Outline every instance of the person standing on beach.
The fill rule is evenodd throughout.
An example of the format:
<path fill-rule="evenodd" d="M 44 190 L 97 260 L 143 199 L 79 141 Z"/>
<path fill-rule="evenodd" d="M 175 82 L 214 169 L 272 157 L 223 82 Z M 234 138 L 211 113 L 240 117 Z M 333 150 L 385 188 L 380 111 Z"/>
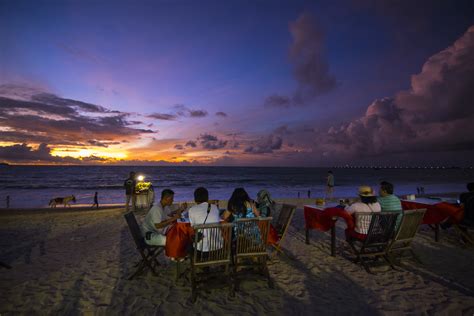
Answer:
<path fill-rule="evenodd" d="M 381 181 L 379 191 L 379 196 L 377 199 L 381 206 L 381 210 L 384 212 L 395 212 L 399 214 L 396 223 L 396 227 L 398 227 L 401 221 L 403 214 L 401 202 L 399 198 L 393 194 L 394 190 L 394 185 L 386 181 Z"/>
<path fill-rule="evenodd" d="M 334 188 L 334 176 L 332 171 L 328 171 L 327 177 L 326 180 L 326 197 L 327 199 L 331 199 L 333 198 Z"/>
<path fill-rule="evenodd" d="M 136 181 L 135 172 L 131 171 L 133 172 L 130 172 L 129 177 L 125 180 L 124 185 L 126 196 L 126 205 L 125 210 L 128 211 L 129 209 L 130 202 L 131 200 L 132 206 L 132 211 L 135 210 L 136 195 L 135 194 Z"/>
<path fill-rule="evenodd" d="M 95 192 L 94 198 L 94 202 L 92 206 L 92 207 L 96 206 L 97 210 L 99 208 L 98 197 L 98 192 Z"/>
<path fill-rule="evenodd" d="M 145 236 L 145 241 L 148 245 L 161 246 L 166 245 L 166 227 L 181 217 L 181 213 L 186 209 L 187 205 L 186 203 L 182 204 L 180 208 L 175 211 L 171 208 L 174 200 L 174 192 L 169 189 L 164 189 L 161 194 L 161 198 L 159 202 L 151 207 L 146 216 L 141 227 L 144 238 Z"/>

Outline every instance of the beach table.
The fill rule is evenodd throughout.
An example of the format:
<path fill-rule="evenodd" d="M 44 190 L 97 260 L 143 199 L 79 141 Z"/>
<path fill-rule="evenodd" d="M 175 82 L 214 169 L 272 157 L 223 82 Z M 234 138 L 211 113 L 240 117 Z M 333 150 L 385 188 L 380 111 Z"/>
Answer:
<path fill-rule="evenodd" d="M 449 218 L 454 225 L 456 225 L 463 219 L 464 211 L 462 207 L 452 203 L 452 200 L 448 200 L 444 201 L 440 198 L 432 198 L 418 197 L 413 200 L 401 200 L 403 210 L 418 209 L 427 209 L 423 219 L 422 224 L 427 224 L 435 231 L 435 241 L 439 241 L 439 224 Z"/>
<path fill-rule="evenodd" d="M 336 240 L 336 231 L 335 226 L 339 217 L 343 218 L 346 222 L 347 226 L 346 230 L 350 230 L 354 228 L 354 222 L 351 215 L 341 207 L 338 207 L 338 202 L 331 202 L 324 205 L 304 205 L 305 230 L 306 238 L 306 244 L 309 244 L 310 232 L 311 229 L 316 229 L 325 232 L 331 229 L 331 256 L 335 256 Z"/>
<path fill-rule="evenodd" d="M 192 238 L 194 234 L 194 231 L 190 223 L 188 218 L 176 220 L 176 223 L 170 226 L 166 233 L 166 239 L 165 252 L 166 256 L 176 259 L 181 259 L 186 257 L 189 247 L 192 243 Z M 272 244 L 278 241 L 277 233 L 274 227 L 270 224 L 270 230 L 268 238 L 268 244 Z"/>

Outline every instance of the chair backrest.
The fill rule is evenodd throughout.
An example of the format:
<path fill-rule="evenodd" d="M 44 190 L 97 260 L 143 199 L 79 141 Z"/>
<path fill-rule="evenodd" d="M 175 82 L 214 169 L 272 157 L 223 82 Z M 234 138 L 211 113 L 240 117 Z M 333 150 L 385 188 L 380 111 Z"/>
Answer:
<path fill-rule="evenodd" d="M 426 209 L 416 209 L 412 210 L 408 210 L 404 211 L 402 219 L 399 226 L 398 230 L 395 235 L 394 240 L 396 242 L 406 242 L 410 241 L 414 238 L 423 219 Z"/>
<path fill-rule="evenodd" d="M 236 226 L 236 249 L 235 253 L 236 257 L 250 257 L 267 256 L 267 244 L 269 231 L 270 227 L 271 217 L 259 217 L 257 218 L 247 218 L 239 219 L 234 222 Z"/>
<path fill-rule="evenodd" d="M 123 215 L 128 225 L 131 234 L 135 242 L 138 249 L 144 249 L 146 246 L 145 242 L 143 237 L 139 226 L 136 220 L 135 216 L 133 212 L 129 212 Z"/>
<path fill-rule="evenodd" d="M 364 248 L 378 246 L 383 246 L 388 245 L 389 241 L 393 238 L 396 220 L 399 214 L 392 212 L 375 212 L 373 213 L 367 213 L 366 212 L 367 216 L 371 216 L 371 219 L 366 239 L 364 241 Z"/>
<path fill-rule="evenodd" d="M 192 264 L 196 266 L 207 266 L 223 264 L 227 264 L 231 262 L 231 251 L 232 231 L 233 223 L 212 223 L 210 224 L 203 224 L 194 226 L 195 237 L 193 243 L 193 259 Z M 206 236 L 200 242 L 196 236 L 201 235 Z M 206 243 L 206 251 L 203 251 L 203 243 Z"/>
<path fill-rule="evenodd" d="M 279 236 L 282 236 L 286 231 L 291 221 L 297 206 L 288 204 L 283 204 L 276 223 L 276 227 L 275 228 Z"/>
<path fill-rule="evenodd" d="M 474 221 L 474 196 L 470 196 L 472 197 L 469 197 L 464 205 L 464 217 L 465 219 L 470 221 Z"/>

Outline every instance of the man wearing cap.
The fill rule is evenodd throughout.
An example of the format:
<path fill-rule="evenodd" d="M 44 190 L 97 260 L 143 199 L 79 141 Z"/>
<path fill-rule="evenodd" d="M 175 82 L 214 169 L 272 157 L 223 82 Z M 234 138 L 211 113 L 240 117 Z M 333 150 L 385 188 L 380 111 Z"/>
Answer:
<path fill-rule="evenodd" d="M 381 206 L 377 200 L 377 199 L 372 188 L 368 186 L 360 186 L 358 192 L 361 202 L 356 202 L 348 206 L 346 206 L 345 210 L 352 215 L 352 214 L 359 213 L 364 213 L 381 212 Z M 367 234 L 371 219 L 370 217 L 366 216 L 357 216 L 357 214 L 355 216 L 355 226 L 354 231 L 360 234 Z"/>

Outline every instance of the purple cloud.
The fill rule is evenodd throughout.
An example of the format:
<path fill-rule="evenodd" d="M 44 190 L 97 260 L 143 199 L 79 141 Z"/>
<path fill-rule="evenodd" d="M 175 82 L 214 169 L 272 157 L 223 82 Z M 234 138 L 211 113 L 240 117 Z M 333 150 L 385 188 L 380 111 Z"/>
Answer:
<path fill-rule="evenodd" d="M 309 136 L 319 141 L 315 143 L 315 150 L 324 153 L 326 158 L 342 157 L 351 158 L 374 156 L 388 156 L 401 153 L 467 151 L 473 155 L 474 135 L 474 113 L 472 109 L 472 103 L 474 99 L 474 67 L 474 26 L 471 26 L 466 33 L 451 46 L 429 58 L 424 64 L 420 73 L 412 76 L 411 87 L 408 91 L 400 91 L 393 97 L 378 99 L 371 103 L 362 117 L 330 128 L 326 131 L 317 131 Z"/>
<path fill-rule="evenodd" d="M 219 140 L 216 136 L 208 134 L 203 134 L 198 137 L 200 141 L 201 146 L 205 149 L 210 150 L 214 150 L 223 148 L 227 145 L 228 141 L 224 140 Z"/>
<path fill-rule="evenodd" d="M 294 67 L 293 74 L 298 86 L 291 97 L 275 94 L 265 98 L 264 105 L 268 107 L 280 107 L 301 106 L 306 105 L 316 97 L 331 91 L 336 87 L 336 79 L 329 71 L 329 66 L 325 56 L 324 33 L 322 29 L 318 25 L 312 15 L 306 13 L 301 15 L 296 21 L 290 23 L 289 28 L 293 38 L 293 42 L 290 48 L 290 59 Z"/>
<path fill-rule="evenodd" d="M 281 137 L 279 136 L 273 135 L 269 135 L 269 136 L 262 138 L 261 139 L 257 141 L 252 145 L 245 148 L 244 152 L 247 153 L 258 154 L 267 153 L 271 153 L 275 150 L 277 150 L 281 149 L 283 141 Z"/>
<path fill-rule="evenodd" d="M 177 119 L 177 115 L 171 114 L 153 113 L 154 114 L 147 115 L 147 117 L 155 119 L 160 120 L 172 121 Z"/>

